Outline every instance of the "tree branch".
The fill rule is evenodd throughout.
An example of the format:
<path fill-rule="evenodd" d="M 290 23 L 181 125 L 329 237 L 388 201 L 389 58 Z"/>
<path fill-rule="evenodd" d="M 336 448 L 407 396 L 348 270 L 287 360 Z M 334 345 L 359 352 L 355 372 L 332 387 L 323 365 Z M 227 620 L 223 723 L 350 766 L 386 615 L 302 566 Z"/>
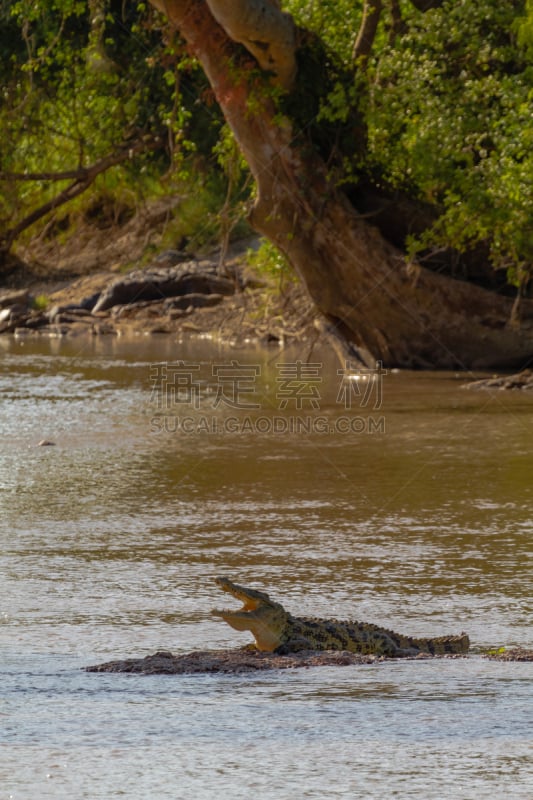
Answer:
<path fill-rule="evenodd" d="M 411 4 L 418 10 L 422 12 L 435 8 L 438 8 L 443 5 L 444 0 L 411 0 Z"/>
<path fill-rule="evenodd" d="M 23 173 L 15 172 L 0 172 L 0 181 L 48 181 L 53 182 L 67 180 L 82 180 L 86 175 L 87 171 L 84 167 L 73 170 L 68 170 L 60 172 L 43 172 L 37 173 L 27 172 Z"/>
<path fill-rule="evenodd" d="M 361 25 L 355 43 L 352 56 L 353 60 L 359 67 L 364 68 L 372 49 L 376 34 L 383 6 L 382 0 L 365 0 Z"/>
<path fill-rule="evenodd" d="M 397 38 L 407 31 L 407 27 L 403 19 L 399 0 L 390 0 L 391 27 L 389 33 L 389 44 L 392 46 Z"/>
<path fill-rule="evenodd" d="M 274 73 L 276 77 L 276 84 L 287 90 L 291 89 L 296 73 L 296 64 L 295 55 L 296 41 L 295 26 L 291 16 L 281 11 L 278 0 L 206 0 L 208 6 L 213 16 L 233 41 L 240 43 L 254 56 L 261 68 Z"/>
<path fill-rule="evenodd" d="M 33 211 L 4 233 L 0 239 L 0 252 L 7 252 L 21 233 L 40 219 L 81 194 L 93 183 L 97 176 L 110 168 L 130 159 L 136 154 L 143 151 L 158 148 L 161 144 L 161 137 L 145 137 L 132 142 L 125 143 L 114 153 L 108 155 L 91 166 L 61 173 L 0 173 L 0 179 L 27 180 L 58 180 L 73 179 L 72 183 L 57 195 Z"/>
<path fill-rule="evenodd" d="M 274 83 L 285 90 L 289 90 L 293 85 L 296 73 L 296 27 L 291 16 L 281 11 L 278 0 L 209 0 L 195 3 L 197 8 L 193 9 L 187 0 L 150 0 L 151 4 L 167 16 L 171 23 L 179 30 L 189 27 L 188 23 L 194 14 L 201 15 L 206 6 L 214 19 L 232 41 L 243 45 L 257 61 L 261 69 L 271 72 L 275 75 Z"/>

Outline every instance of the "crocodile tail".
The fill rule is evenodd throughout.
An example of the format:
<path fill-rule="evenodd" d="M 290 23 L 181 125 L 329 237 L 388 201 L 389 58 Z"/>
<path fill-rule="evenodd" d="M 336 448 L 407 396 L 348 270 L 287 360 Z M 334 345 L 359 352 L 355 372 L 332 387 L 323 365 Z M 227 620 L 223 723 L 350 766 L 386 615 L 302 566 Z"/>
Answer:
<path fill-rule="evenodd" d="M 460 654 L 469 652 L 470 642 L 468 635 L 464 632 L 459 635 L 455 635 L 445 636 L 427 639 L 412 639 L 412 645 L 418 648 L 420 651 L 432 654 Z"/>

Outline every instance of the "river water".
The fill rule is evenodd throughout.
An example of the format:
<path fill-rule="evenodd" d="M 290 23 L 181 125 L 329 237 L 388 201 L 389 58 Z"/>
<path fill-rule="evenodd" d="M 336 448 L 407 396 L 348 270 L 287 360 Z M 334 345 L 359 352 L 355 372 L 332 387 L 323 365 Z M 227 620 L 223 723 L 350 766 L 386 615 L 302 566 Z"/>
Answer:
<path fill-rule="evenodd" d="M 220 348 L 211 342 L 182 343 L 156 338 L 35 341 L 3 338 L 0 342 L 0 504 L 1 508 L 0 669 L 0 799 L 26 800 L 179 798 L 283 800 L 287 798 L 531 798 L 533 794 L 533 665 L 489 662 L 479 655 L 481 648 L 532 644 L 533 396 L 524 394 L 470 392 L 460 388 L 466 376 L 376 371 L 344 377 L 327 354 L 313 351 L 304 364 L 301 353 Z M 327 667 L 241 675 L 148 676 L 87 674 L 82 667 L 114 658 L 246 644 L 250 639 L 210 615 L 210 608 L 233 603 L 219 594 L 212 577 L 219 574 L 268 591 L 294 613 L 367 620 L 414 635 L 469 632 L 474 653 L 467 659 L 390 662 L 365 666 Z"/>

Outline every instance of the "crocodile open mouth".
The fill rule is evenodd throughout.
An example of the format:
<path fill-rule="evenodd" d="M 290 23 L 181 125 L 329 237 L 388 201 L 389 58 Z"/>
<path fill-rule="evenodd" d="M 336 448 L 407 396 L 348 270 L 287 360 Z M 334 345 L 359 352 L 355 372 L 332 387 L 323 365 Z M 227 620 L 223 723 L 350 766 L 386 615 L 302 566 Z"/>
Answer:
<path fill-rule="evenodd" d="M 226 614 L 243 613 L 255 611 L 261 603 L 268 601 L 268 596 L 260 592 L 242 587 L 223 577 L 216 577 L 215 582 L 222 591 L 232 595 L 237 600 L 242 603 L 242 608 L 236 611 L 231 609 L 215 610 L 212 612 L 219 615 Z"/>
<path fill-rule="evenodd" d="M 242 603 L 242 607 L 236 610 L 224 609 L 213 609 L 212 614 L 221 618 L 235 630 L 244 631 L 250 631 L 255 638 L 256 646 L 259 650 L 272 651 L 282 643 L 280 637 L 285 625 L 287 614 L 280 605 L 272 601 L 266 593 L 253 589 L 243 587 L 223 577 L 217 577 L 215 581 L 219 588 Z"/>

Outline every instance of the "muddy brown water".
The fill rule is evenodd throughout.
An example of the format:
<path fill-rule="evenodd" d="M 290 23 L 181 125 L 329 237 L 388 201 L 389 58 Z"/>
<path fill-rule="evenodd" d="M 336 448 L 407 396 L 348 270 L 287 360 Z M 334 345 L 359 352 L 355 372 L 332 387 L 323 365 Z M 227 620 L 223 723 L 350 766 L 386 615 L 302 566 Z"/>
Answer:
<path fill-rule="evenodd" d="M 464 391 L 465 376 L 448 373 L 374 373 L 345 380 L 327 353 L 314 352 L 306 366 L 299 352 L 219 347 L 212 342 L 180 343 L 165 337 L 37 342 L 29 338 L 0 340 L 0 442 L 1 566 L 0 611 L 1 725 L 0 796 L 17 800 L 80 798 L 273 798 L 484 798 L 533 796 L 533 669 L 531 663 L 493 663 L 480 658 L 482 648 L 519 645 L 531 646 L 533 497 L 533 395 Z M 468 659 L 317 668 L 241 675 L 140 676 L 86 674 L 81 667 L 113 658 L 241 645 L 250 641 L 209 614 L 211 608 L 233 602 L 219 594 L 212 578 L 219 573 L 268 591 L 295 613 L 363 619 L 418 636 L 468 631 L 474 651 Z"/>

